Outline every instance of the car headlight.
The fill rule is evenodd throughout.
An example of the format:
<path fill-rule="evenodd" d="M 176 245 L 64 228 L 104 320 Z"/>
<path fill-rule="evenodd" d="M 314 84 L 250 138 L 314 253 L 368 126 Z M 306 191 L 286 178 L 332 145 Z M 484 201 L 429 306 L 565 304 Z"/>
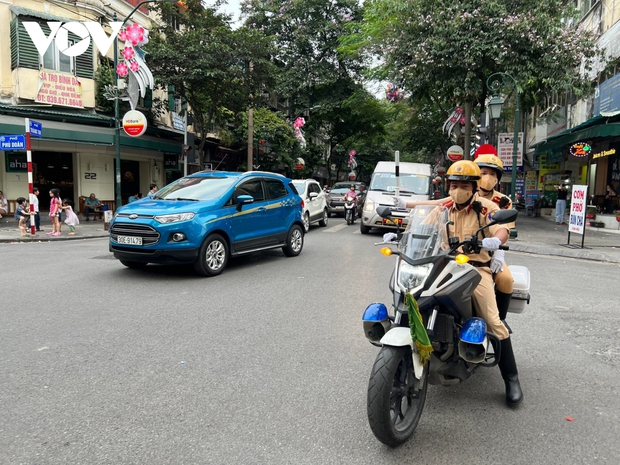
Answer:
<path fill-rule="evenodd" d="M 433 267 L 433 263 L 428 263 L 426 264 L 413 266 L 403 261 L 401 261 L 398 274 L 398 282 L 400 287 L 407 292 L 413 293 L 419 290 L 424 284 Z"/>
<path fill-rule="evenodd" d="M 190 220 L 194 218 L 195 214 L 193 213 L 178 213 L 180 214 L 159 215 L 154 217 L 155 220 L 160 223 L 165 224 L 173 223 L 178 222 Z"/>
<path fill-rule="evenodd" d="M 374 202 L 371 200 L 366 200 L 364 207 L 364 211 L 374 211 Z"/>

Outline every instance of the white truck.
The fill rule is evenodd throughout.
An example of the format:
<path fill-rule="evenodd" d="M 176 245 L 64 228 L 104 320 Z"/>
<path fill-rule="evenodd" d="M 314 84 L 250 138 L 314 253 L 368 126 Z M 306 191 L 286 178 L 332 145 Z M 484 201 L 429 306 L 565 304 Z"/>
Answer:
<path fill-rule="evenodd" d="M 396 176 L 396 162 L 381 161 L 377 163 L 370 182 L 363 209 L 360 226 L 360 233 L 365 234 L 369 233 L 371 228 L 395 229 L 396 225 L 389 220 L 382 218 L 376 213 L 376 209 L 381 206 L 394 206 L 393 198 L 398 190 L 399 196 L 411 201 L 421 201 L 430 199 L 431 179 L 432 170 L 430 164 L 399 162 L 399 177 Z M 406 225 L 410 209 L 394 209 L 392 214 L 401 225 Z"/>

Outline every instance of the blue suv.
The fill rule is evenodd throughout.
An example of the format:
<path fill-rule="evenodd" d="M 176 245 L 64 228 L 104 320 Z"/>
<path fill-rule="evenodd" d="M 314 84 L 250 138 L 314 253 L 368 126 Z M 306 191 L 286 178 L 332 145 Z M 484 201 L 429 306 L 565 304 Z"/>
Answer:
<path fill-rule="evenodd" d="M 302 217 L 302 201 L 288 178 L 276 174 L 256 171 L 243 173 L 231 172 L 202 172 L 182 178 L 164 187 L 152 197 L 133 202 L 119 209 L 110 226 L 109 249 L 122 264 L 130 268 L 142 268 L 149 263 L 170 264 L 193 263 L 195 270 L 203 276 L 216 276 L 224 270 L 230 257 L 273 248 L 281 248 L 286 256 L 296 256 L 301 253 L 304 241 L 304 231 Z"/>

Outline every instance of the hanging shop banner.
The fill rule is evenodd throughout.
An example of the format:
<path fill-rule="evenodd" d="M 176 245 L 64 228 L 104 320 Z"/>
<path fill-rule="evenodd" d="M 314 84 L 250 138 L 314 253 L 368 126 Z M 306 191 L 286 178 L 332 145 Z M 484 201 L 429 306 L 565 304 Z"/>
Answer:
<path fill-rule="evenodd" d="M 144 114 L 136 110 L 129 110 L 123 117 L 122 121 L 122 125 L 124 130 L 129 136 L 134 137 L 138 137 L 144 134 L 147 128 L 147 122 L 146 118 Z"/>
<path fill-rule="evenodd" d="M 586 209 L 587 191 L 587 185 L 573 185 L 571 200 L 569 226 L 569 232 L 573 233 L 582 234 L 584 233 Z"/>
<path fill-rule="evenodd" d="M 514 133 L 499 133 L 499 139 L 498 148 L 499 155 L 498 155 L 502 162 L 504 167 L 504 171 L 511 171 L 512 167 L 514 142 Z M 523 145 L 524 135 L 521 131 L 518 135 L 517 156 L 517 166 L 519 171 L 523 171 L 523 153 L 524 149 Z"/>
<path fill-rule="evenodd" d="M 82 87 L 79 78 L 73 75 L 60 73 L 43 69 L 39 74 L 39 81 L 36 101 L 40 103 L 62 106 L 77 108 L 83 108 L 82 97 Z"/>
<path fill-rule="evenodd" d="M 537 189 L 537 171 L 528 171 L 525 176 L 525 187 L 526 191 L 536 191 Z"/>

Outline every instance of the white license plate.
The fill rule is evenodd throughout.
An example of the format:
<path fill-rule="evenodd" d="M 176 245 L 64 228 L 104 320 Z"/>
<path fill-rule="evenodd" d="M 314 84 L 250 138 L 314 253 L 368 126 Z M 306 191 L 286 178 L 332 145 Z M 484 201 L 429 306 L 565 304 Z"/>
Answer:
<path fill-rule="evenodd" d="M 117 236 L 117 238 L 116 242 L 120 244 L 138 245 L 142 245 L 142 237 L 122 236 Z"/>

